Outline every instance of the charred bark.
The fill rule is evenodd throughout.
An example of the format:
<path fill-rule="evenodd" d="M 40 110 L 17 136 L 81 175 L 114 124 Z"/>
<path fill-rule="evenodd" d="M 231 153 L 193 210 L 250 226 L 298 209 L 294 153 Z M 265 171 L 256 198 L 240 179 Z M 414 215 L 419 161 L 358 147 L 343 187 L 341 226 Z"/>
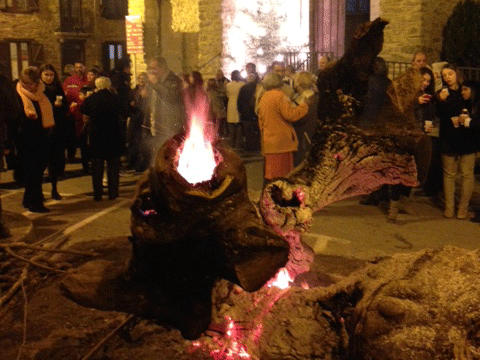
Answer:
<path fill-rule="evenodd" d="M 359 129 L 353 126 L 336 125 L 332 126 L 326 125 L 321 137 L 317 137 L 315 146 L 308 158 L 285 179 L 279 179 L 271 183 L 264 188 L 260 201 L 260 208 L 263 218 L 267 223 L 285 234 L 291 231 L 302 232 L 308 228 L 314 212 L 331 203 L 350 197 L 369 193 L 385 184 L 403 184 L 414 187 L 417 183 L 417 176 L 414 158 L 398 142 L 394 137 L 369 136 Z"/>
<path fill-rule="evenodd" d="M 193 185 L 187 182 L 176 170 L 176 153 L 182 141 L 180 134 L 166 142 L 158 152 L 154 167 L 145 172 L 137 185 L 134 201 L 131 207 L 131 235 L 132 254 L 126 270 L 123 265 L 99 262 L 93 271 L 91 265 L 72 274 L 63 284 L 64 289 L 74 300 L 92 307 L 124 311 L 166 322 L 180 329 L 185 338 L 194 339 L 207 329 L 211 319 L 211 292 L 215 282 L 220 277 L 237 284 L 249 292 L 258 290 L 288 261 L 289 245 L 283 238 L 265 226 L 252 203 L 248 200 L 245 168 L 240 158 L 231 150 L 218 144 L 214 146 L 221 161 L 210 181 Z M 76 290 L 85 287 L 102 290 L 89 292 L 86 296 Z M 85 272 L 99 275 L 85 277 Z"/>
<path fill-rule="evenodd" d="M 370 193 L 384 184 L 403 184 L 407 186 L 415 186 L 424 179 L 429 165 L 431 146 L 430 140 L 414 123 L 412 106 L 414 97 L 420 86 L 418 71 L 410 71 L 394 83 L 387 93 L 389 100 L 376 120 L 372 122 L 368 128 L 362 129 L 356 126 L 363 109 L 368 88 L 368 78 L 373 72 L 373 64 L 383 45 L 383 29 L 389 23 L 377 17 L 375 21 L 364 24 L 355 35 L 353 43 L 344 56 L 331 67 L 320 73 L 317 84 L 320 94 L 317 129 L 313 137 L 311 149 L 302 164 L 284 179 L 278 179 L 265 187 L 260 202 L 260 210 L 265 221 L 283 234 L 288 234 L 292 231 L 299 233 L 308 228 L 314 212 L 330 203 L 354 196 Z"/>

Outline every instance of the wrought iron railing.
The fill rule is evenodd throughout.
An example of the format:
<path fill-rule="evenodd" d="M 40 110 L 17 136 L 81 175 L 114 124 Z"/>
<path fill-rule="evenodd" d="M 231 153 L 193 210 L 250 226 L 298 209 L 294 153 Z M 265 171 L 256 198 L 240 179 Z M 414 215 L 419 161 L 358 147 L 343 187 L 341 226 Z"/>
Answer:
<path fill-rule="evenodd" d="M 285 65 L 292 65 L 296 71 L 309 71 L 315 74 L 318 69 L 318 59 L 323 56 L 326 56 L 333 61 L 339 59 L 331 52 L 287 52 L 283 53 Z M 411 67 L 411 62 L 390 61 L 386 61 L 388 69 L 388 76 L 392 79 L 397 77 Z M 473 80 L 480 81 L 480 68 L 464 67 L 459 67 L 465 81 L 466 80 Z"/>
<path fill-rule="evenodd" d="M 318 66 L 318 60 L 323 56 L 327 56 L 330 60 L 335 60 L 334 53 L 332 52 L 283 52 L 284 61 L 286 66 L 291 65 L 294 67 L 295 71 L 309 71 L 313 73 L 317 72 Z"/>

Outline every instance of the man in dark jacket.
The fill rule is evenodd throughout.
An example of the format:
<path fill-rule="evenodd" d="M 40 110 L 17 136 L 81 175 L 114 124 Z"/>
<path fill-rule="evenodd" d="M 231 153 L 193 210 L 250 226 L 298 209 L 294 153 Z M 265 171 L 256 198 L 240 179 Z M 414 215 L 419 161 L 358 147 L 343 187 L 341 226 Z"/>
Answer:
<path fill-rule="evenodd" d="M 245 136 L 245 142 L 244 149 L 247 151 L 256 152 L 260 151 L 260 131 L 258 123 L 258 118 L 255 112 L 255 94 L 257 83 L 256 78 L 254 74 L 249 74 L 247 77 L 247 83 L 240 90 L 237 101 L 237 107 L 240 117 L 240 121 L 243 127 Z"/>
<path fill-rule="evenodd" d="M 146 115 L 150 121 L 149 122 L 153 155 L 154 157 L 159 147 L 167 140 L 179 132 L 182 131 L 185 125 L 185 113 L 182 90 L 182 82 L 180 78 L 168 68 L 166 61 L 163 57 L 156 57 L 148 61 L 147 74 L 149 85 L 149 108 Z"/>

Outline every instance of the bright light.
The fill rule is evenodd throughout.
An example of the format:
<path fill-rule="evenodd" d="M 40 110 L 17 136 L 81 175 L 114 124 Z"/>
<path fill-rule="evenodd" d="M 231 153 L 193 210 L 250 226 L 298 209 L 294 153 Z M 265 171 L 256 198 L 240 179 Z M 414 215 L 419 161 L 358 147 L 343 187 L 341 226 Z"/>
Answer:
<path fill-rule="evenodd" d="M 216 159 L 214 150 L 212 144 L 215 135 L 212 126 L 208 122 L 208 102 L 206 97 L 200 92 L 195 98 L 196 103 L 191 104 L 186 101 L 188 121 L 188 130 L 186 138 L 182 146 L 179 147 L 177 156 L 178 160 L 177 170 L 180 175 L 191 184 L 194 184 L 210 180 L 214 174 L 214 170 L 220 160 Z"/>
<path fill-rule="evenodd" d="M 260 24 L 256 24 L 251 17 L 245 14 L 244 10 L 254 13 L 258 11 L 265 13 L 274 11 L 283 21 L 280 22 L 279 37 L 284 40 L 281 46 L 281 50 L 290 51 L 308 51 L 309 35 L 309 1 L 305 0 L 249 0 L 237 1 L 229 0 L 226 7 L 223 15 L 225 19 L 224 23 L 227 24 L 224 28 L 224 49 L 227 56 L 224 59 L 223 69 L 225 73 L 230 73 L 234 70 L 242 70 L 247 62 L 255 62 L 255 60 L 247 57 L 249 52 L 246 45 L 251 37 L 258 39 L 266 34 L 266 28 Z M 262 56 L 266 50 L 259 48 L 256 55 Z M 257 68 L 261 74 L 262 72 L 257 62 Z"/>
<path fill-rule="evenodd" d="M 280 62 L 284 60 L 284 56 L 282 54 L 278 54 L 275 59 L 275 60 Z"/>
<path fill-rule="evenodd" d="M 267 67 L 266 65 L 262 64 L 261 64 L 257 66 L 258 71 L 261 75 L 262 74 L 266 73 Z"/>
<path fill-rule="evenodd" d="M 283 268 L 281 269 L 280 269 L 275 278 L 268 283 L 269 288 L 270 287 L 274 286 L 282 290 L 288 288 L 293 281 L 294 280 L 289 274 L 287 270 L 288 269 Z"/>
<path fill-rule="evenodd" d="M 307 54 L 303 52 L 298 55 L 299 60 L 304 61 L 308 60 L 307 59 Z"/>

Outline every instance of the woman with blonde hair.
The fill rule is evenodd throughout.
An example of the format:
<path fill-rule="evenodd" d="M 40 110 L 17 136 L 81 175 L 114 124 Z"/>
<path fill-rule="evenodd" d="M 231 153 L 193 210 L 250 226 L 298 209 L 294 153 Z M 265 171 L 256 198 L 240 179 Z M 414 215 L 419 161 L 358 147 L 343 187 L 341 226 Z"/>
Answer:
<path fill-rule="evenodd" d="M 55 124 L 52 106 L 44 92 L 45 86 L 36 67 L 27 67 L 22 72 L 16 87 L 17 92 L 23 106 L 23 110 L 20 122 L 21 130 L 20 135 L 22 160 L 25 176 L 25 191 L 23 199 L 23 206 L 27 208 L 32 212 L 37 212 L 44 213 L 50 211 L 43 204 L 43 194 L 42 190 L 43 174 L 47 166 L 50 152 L 50 148 L 49 133 Z"/>
<path fill-rule="evenodd" d="M 293 153 L 298 147 L 298 140 L 294 129 L 292 123 L 299 120 L 306 115 L 308 111 L 308 107 L 307 103 L 303 103 L 297 106 L 287 97 L 281 89 L 283 85 L 283 79 L 279 74 L 271 73 L 266 75 L 262 83 L 265 92 L 259 100 L 258 111 L 259 123 L 261 138 L 262 153 L 265 159 L 264 168 L 264 180 L 267 182 L 279 177 L 284 177 L 294 168 Z"/>

